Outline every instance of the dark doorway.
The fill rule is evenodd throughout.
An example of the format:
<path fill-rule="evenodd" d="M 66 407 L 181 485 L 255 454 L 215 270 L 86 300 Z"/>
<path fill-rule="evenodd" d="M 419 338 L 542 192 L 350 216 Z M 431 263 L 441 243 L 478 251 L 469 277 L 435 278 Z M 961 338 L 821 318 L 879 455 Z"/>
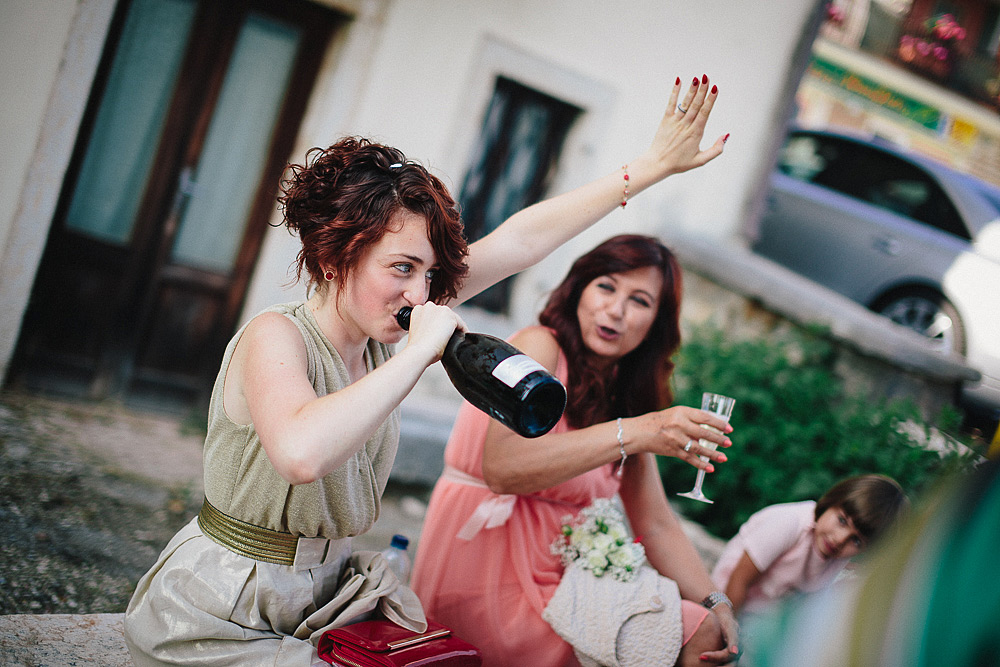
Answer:
<path fill-rule="evenodd" d="M 117 13 L 56 212 L 24 322 L 10 378 L 15 385 L 98 399 L 112 397 L 176 408 L 204 404 L 227 339 L 231 336 L 274 203 L 277 187 L 329 38 L 343 17 L 311 3 L 297 0 L 135 0 L 123 3 Z"/>

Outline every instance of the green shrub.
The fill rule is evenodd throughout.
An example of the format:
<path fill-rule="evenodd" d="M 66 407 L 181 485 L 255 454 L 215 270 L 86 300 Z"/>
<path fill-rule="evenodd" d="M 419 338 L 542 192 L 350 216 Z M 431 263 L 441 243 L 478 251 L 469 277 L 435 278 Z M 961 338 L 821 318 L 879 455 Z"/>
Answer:
<path fill-rule="evenodd" d="M 844 477 L 867 473 L 881 473 L 895 478 L 912 498 L 944 472 L 971 466 L 972 455 L 927 451 L 898 428 L 901 422 L 913 422 L 927 433 L 931 427 L 954 431 L 958 422 L 956 413 L 943 414 L 935 424 L 925 424 L 912 402 L 885 401 L 847 393 L 834 370 L 837 348 L 824 338 L 799 331 L 782 341 L 763 340 L 729 341 L 719 330 L 702 330 L 688 336 L 675 360 L 675 405 L 699 406 L 703 390 L 734 396 L 736 402 L 731 421 L 733 446 L 726 451 L 729 461 L 716 466 L 717 472 L 707 475 L 704 490 L 715 503 L 710 505 L 676 497 L 675 493 L 691 489 L 696 471 L 672 458 L 660 458 L 661 476 L 673 507 L 714 534 L 727 540 L 752 513 L 771 504 L 817 498 Z"/>

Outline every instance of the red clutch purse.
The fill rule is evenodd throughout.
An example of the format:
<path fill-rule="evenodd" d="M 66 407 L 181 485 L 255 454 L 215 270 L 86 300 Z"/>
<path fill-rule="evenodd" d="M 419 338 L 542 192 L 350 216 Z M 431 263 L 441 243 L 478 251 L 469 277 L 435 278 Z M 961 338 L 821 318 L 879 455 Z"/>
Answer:
<path fill-rule="evenodd" d="M 482 663 L 481 653 L 476 647 L 453 635 L 447 627 L 429 620 L 426 632 L 416 633 L 386 620 L 360 622 L 327 631 L 320 638 L 317 648 L 320 658 L 333 665 L 345 665 L 351 667 L 416 667 L 426 665 L 438 667 L 480 667 Z"/>

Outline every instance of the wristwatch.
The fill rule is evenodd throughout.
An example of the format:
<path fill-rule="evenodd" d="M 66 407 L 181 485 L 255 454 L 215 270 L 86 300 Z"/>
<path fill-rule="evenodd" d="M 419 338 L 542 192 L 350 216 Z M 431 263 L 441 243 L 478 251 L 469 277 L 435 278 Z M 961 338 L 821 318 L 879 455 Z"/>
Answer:
<path fill-rule="evenodd" d="M 701 605 L 711 610 L 723 603 L 733 609 L 733 604 L 726 594 L 720 591 L 713 591 L 701 601 Z"/>

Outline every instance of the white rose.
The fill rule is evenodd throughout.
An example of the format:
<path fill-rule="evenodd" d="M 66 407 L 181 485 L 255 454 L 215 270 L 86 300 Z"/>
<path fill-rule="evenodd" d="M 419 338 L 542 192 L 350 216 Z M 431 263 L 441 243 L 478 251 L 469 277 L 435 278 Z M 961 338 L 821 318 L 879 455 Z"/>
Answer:
<path fill-rule="evenodd" d="M 627 542 L 629 537 L 627 533 L 620 524 L 612 524 L 609 529 L 608 535 L 617 543 L 620 542 Z"/>
<path fill-rule="evenodd" d="M 593 546 L 593 536 L 588 533 L 580 531 L 575 531 L 570 540 L 571 544 L 580 551 L 582 552 L 590 550 Z"/>
<path fill-rule="evenodd" d="M 596 574 L 602 573 L 608 567 L 607 558 L 602 554 L 594 552 L 591 552 L 586 559 L 587 568 L 592 570 Z"/>
<path fill-rule="evenodd" d="M 613 566 L 620 567 L 631 565 L 635 562 L 633 553 L 628 549 L 623 547 L 613 550 L 608 554 L 607 558 Z"/>
<path fill-rule="evenodd" d="M 600 533 L 593 537 L 593 548 L 605 553 L 615 547 L 616 545 L 613 539 L 608 534 Z"/>

